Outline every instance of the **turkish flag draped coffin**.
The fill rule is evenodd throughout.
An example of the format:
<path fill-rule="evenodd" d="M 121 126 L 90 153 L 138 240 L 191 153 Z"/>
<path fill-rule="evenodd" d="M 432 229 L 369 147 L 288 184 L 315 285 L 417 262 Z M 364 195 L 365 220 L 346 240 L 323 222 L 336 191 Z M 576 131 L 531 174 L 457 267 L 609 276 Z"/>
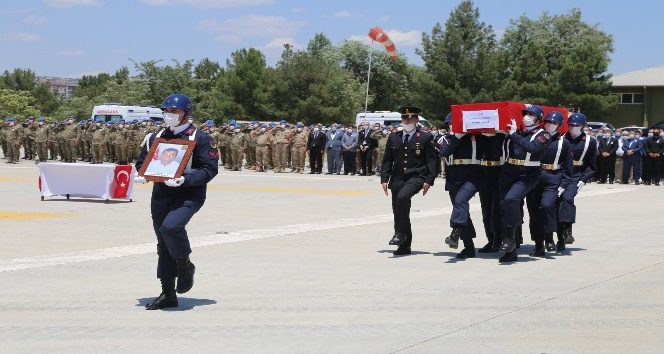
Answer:
<path fill-rule="evenodd" d="M 113 192 L 112 198 L 126 198 L 130 184 L 130 180 L 132 172 L 132 165 L 116 165 L 115 169 L 114 178 L 111 185 Z M 115 185 L 113 188 L 113 184 Z"/>
<path fill-rule="evenodd" d="M 474 103 L 472 104 L 460 104 L 451 106 L 452 122 L 452 130 L 455 132 L 480 133 L 501 130 L 505 131 L 510 130 L 508 126 L 513 118 L 521 129 L 522 127 L 523 110 L 528 106 L 523 103 L 506 101 L 504 102 Z M 554 110 L 562 113 L 564 118 L 564 123 L 561 132 L 567 132 L 566 123 L 568 113 L 567 109 L 555 107 L 539 106 L 544 110 L 545 115 Z"/>

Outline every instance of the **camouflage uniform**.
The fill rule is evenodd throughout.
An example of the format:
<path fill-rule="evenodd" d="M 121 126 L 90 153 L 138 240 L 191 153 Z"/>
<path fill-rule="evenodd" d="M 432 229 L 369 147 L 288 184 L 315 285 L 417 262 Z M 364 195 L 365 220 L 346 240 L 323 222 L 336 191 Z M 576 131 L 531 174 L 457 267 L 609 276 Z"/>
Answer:
<path fill-rule="evenodd" d="M 35 131 L 35 139 L 34 139 L 36 151 L 35 151 L 38 157 L 38 161 L 35 158 L 35 162 L 46 162 L 48 159 L 48 146 L 51 132 L 51 128 L 44 123 L 40 122 L 37 127 Z"/>
<path fill-rule="evenodd" d="M 2 149 L 3 155 L 6 159 L 8 149 L 7 148 L 6 133 L 7 127 L 6 122 L 0 122 L 0 144 Z"/>
<path fill-rule="evenodd" d="M 243 157 L 244 153 L 244 149 L 246 148 L 247 138 L 245 133 L 238 131 L 233 135 L 230 146 L 231 152 L 231 171 L 240 171 L 242 168 Z"/>
<path fill-rule="evenodd" d="M 118 124 L 114 129 L 115 133 L 112 137 L 112 146 L 113 144 L 117 164 L 127 164 L 127 142 L 128 142 L 126 129 L 123 124 Z"/>
<path fill-rule="evenodd" d="M 76 162 L 78 147 L 81 140 L 81 130 L 79 125 L 72 122 L 65 126 L 63 133 L 65 154 L 65 161 L 73 163 Z"/>
<path fill-rule="evenodd" d="M 108 141 L 108 135 L 109 131 L 103 123 L 96 123 L 96 125 L 93 129 L 92 134 L 92 163 L 99 164 L 103 163 L 105 158 L 106 152 L 106 145 Z"/>
<path fill-rule="evenodd" d="M 227 128 L 225 132 L 222 134 L 221 143 L 221 149 L 223 152 L 223 161 L 225 168 L 230 169 L 232 168 L 231 142 L 233 138 L 233 132 L 232 128 Z"/>
<path fill-rule="evenodd" d="M 256 172 L 265 172 L 268 166 L 269 142 L 269 138 L 267 133 L 263 131 L 264 132 L 260 132 L 256 139 Z"/>
<path fill-rule="evenodd" d="M 24 149 L 24 159 L 30 160 L 36 157 L 37 154 L 35 150 L 35 135 L 37 128 L 37 123 L 31 119 L 24 122 L 23 128 L 24 126 L 24 139 L 23 143 Z"/>
<path fill-rule="evenodd" d="M 300 173 L 300 174 L 304 173 L 306 150 L 307 147 L 308 133 L 304 130 L 296 133 L 293 137 L 293 144 L 292 153 L 293 157 L 292 162 L 292 166 L 293 172 Z"/>
<path fill-rule="evenodd" d="M 251 130 L 247 135 L 247 148 L 245 152 L 247 163 L 247 167 L 252 170 L 256 170 L 256 160 L 257 142 L 257 138 L 255 130 Z"/>
<path fill-rule="evenodd" d="M 23 134 L 21 126 L 16 124 L 15 120 L 14 122 L 9 122 L 9 125 L 5 131 L 7 144 L 7 154 L 5 155 L 7 160 L 6 163 L 15 163 L 19 162 L 20 154 L 20 146 Z"/>
<path fill-rule="evenodd" d="M 381 174 L 380 173 L 381 166 L 387 143 L 388 134 L 383 134 L 383 132 L 379 130 L 380 131 L 375 131 L 371 133 L 370 137 L 378 142 L 377 148 L 375 150 L 376 154 L 375 163 L 379 167 L 375 170 L 377 175 Z"/>

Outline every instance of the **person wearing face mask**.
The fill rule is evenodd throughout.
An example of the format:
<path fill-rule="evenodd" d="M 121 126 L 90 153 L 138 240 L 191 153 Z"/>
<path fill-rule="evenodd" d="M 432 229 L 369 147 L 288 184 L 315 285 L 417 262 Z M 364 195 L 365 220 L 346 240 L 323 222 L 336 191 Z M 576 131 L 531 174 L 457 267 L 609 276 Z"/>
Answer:
<path fill-rule="evenodd" d="M 35 159 L 35 163 L 42 162 L 46 162 L 48 159 L 48 148 L 47 146 L 49 138 L 50 132 L 50 128 L 46 125 L 43 117 L 39 117 L 37 120 L 37 127 L 35 130 L 34 135 L 35 151 L 37 158 Z"/>
<path fill-rule="evenodd" d="M 535 243 L 535 247 L 529 255 L 533 257 L 544 257 L 547 251 L 562 251 L 566 248 L 562 236 L 558 234 L 558 244 L 554 243 L 553 234 L 558 229 L 558 198 L 561 190 L 561 186 L 569 184 L 574 172 L 573 160 L 571 154 L 571 145 L 564 135 L 557 133 L 564 120 L 563 114 L 557 111 L 553 111 L 545 116 L 543 128 L 551 135 L 551 142 L 544 151 L 540 161 L 541 175 L 536 185 L 526 196 L 526 203 L 529 216 L 529 227 L 531 238 Z"/>
<path fill-rule="evenodd" d="M 397 250 L 393 252 L 394 256 L 411 254 L 412 232 L 410 218 L 411 198 L 422 190 L 424 196 L 433 185 L 437 175 L 438 157 L 432 135 L 417 129 L 420 109 L 412 106 L 405 106 L 398 109 L 401 114 L 403 127 L 402 131 L 388 135 L 386 149 L 381 168 L 381 185 L 386 197 L 390 189 L 392 196 L 392 209 L 394 216 L 394 234 L 389 244 L 398 246 Z"/>
<path fill-rule="evenodd" d="M 511 129 L 507 132 L 506 144 L 507 156 L 500 175 L 499 184 L 499 192 L 501 223 L 504 230 L 503 243 L 504 255 L 500 257 L 499 262 L 514 262 L 519 258 L 516 251 L 517 243 L 517 230 L 523 224 L 522 207 L 526 194 L 536 186 L 541 176 L 540 160 L 549 144 L 551 137 L 550 133 L 540 127 L 537 123 L 543 118 L 544 112 L 540 106 L 530 105 L 523 112 L 523 128 L 519 130 L 515 119 L 507 126 Z"/>
<path fill-rule="evenodd" d="M 147 156 L 156 138 L 162 138 L 167 140 L 180 139 L 195 142 L 192 154 L 186 164 L 185 171 L 181 177 L 169 179 L 163 182 L 154 182 L 151 200 L 151 213 L 157 241 L 157 276 L 160 280 L 162 292 L 158 297 L 146 305 L 146 310 L 155 310 L 179 306 L 176 293 L 186 293 L 193 287 L 194 281 L 195 266 L 190 260 L 191 247 L 186 229 L 186 225 L 205 202 L 207 185 L 218 173 L 218 153 L 215 142 L 211 137 L 188 122 L 193 110 L 193 106 L 189 98 L 182 94 L 172 94 L 165 99 L 161 107 L 164 112 L 164 120 L 167 127 L 156 133 L 152 133 L 136 162 L 136 169 L 140 171 L 142 164 L 149 163 L 153 156 Z M 135 175 L 134 183 L 147 183 L 144 177 Z"/>
<path fill-rule="evenodd" d="M 326 140 L 325 149 L 327 156 L 327 167 L 328 171 L 325 173 L 328 175 L 333 173 L 339 175 L 341 168 L 341 160 L 342 142 L 343 134 L 336 129 L 339 129 L 335 126 L 332 126 L 330 130 L 326 135 Z"/>
<path fill-rule="evenodd" d="M 373 151 L 375 147 L 376 142 L 371 138 L 371 134 L 373 131 L 369 128 L 369 124 L 366 122 L 362 122 L 361 127 L 358 133 L 358 139 L 360 151 L 360 168 L 362 176 L 373 175 Z"/>
<path fill-rule="evenodd" d="M 308 134 L 304 128 L 304 124 L 301 122 L 297 122 L 295 132 L 292 137 L 292 168 L 291 172 L 296 173 L 303 174 L 304 172 L 306 152 L 307 148 Z"/>
<path fill-rule="evenodd" d="M 635 185 L 639 185 L 642 171 L 642 154 L 644 150 L 644 145 L 642 140 L 638 137 L 634 131 L 629 131 L 627 137 L 623 144 L 623 148 L 624 152 L 623 157 L 623 169 L 622 184 L 628 184 L 631 173 Z"/>
<path fill-rule="evenodd" d="M 572 230 L 572 226 L 576 221 L 576 207 L 574 203 L 574 198 L 579 192 L 592 178 L 596 169 L 596 163 L 597 141 L 593 138 L 585 134 L 582 130 L 586 123 L 586 117 L 581 113 L 574 113 L 568 119 L 569 131 L 565 134 L 565 138 L 571 143 L 571 153 L 573 160 L 574 172 L 572 178 L 565 184 L 561 184 L 559 212 L 559 236 L 561 233 L 565 244 L 572 244 L 574 241 Z"/>
<path fill-rule="evenodd" d="M 450 218 L 451 233 L 444 242 L 454 249 L 458 248 L 458 241 L 462 238 L 464 249 L 455 257 L 462 259 L 475 257 L 475 250 L 473 238 L 477 235 L 471 218 L 469 201 L 483 185 L 483 173 L 481 165 L 481 160 L 487 147 L 488 138 L 480 134 L 455 133 L 445 137 L 441 137 L 436 143 L 440 157 L 445 158 L 447 162 L 445 189 L 449 194 L 452 205 L 452 212 Z"/>
<path fill-rule="evenodd" d="M 353 126 L 348 126 L 345 130 L 345 132 L 342 137 L 342 155 L 343 159 L 344 175 L 348 175 L 349 174 L 353 176 L 356 174 L 356 154 L 358 142 L 358 137 L 357 133 L 353 131 Z"/>
<path fill-rule="evenodd" d="M 649 176 L 650 180 L 644 180 L 644 184 L 648 185 L 653 184 L 657 186 L 660 185 L 662 158 L 664 151 L 664 137 L 662 137 L 660 129 L 655 128 L 651 130 L 653 135 L 646 140 L 645 144 L 646 160 L 645 164 L 650 172 Z"/>
<path fill-rule="evenodd" d="M 311 170 L 309 174 L 318 174 L 322 173 L 322 157 L 325 151 L 326 139 L 325 133 L 320 131 L 320 127 L 315 125 L 308 137 L 307 146 L 307 151 L 309 152 L 309 156 L 310 168 Z"/>
<path fill-rule="evenodd" d="M 381 168 L 387 142 L 388 134 L 389 136 L 389 131 L 387 127 L 383 127 L 381 131 L 381 129 L 374 130 L 372 134 L 371 133 L 371 137 L 376 143 L 376 147 L 374 150 L 376 158 L 374 160 L 377 167 L 375 168 L 376 172 L 376 175 L 380 176 L 380 168 Z"/>
<path fill-rule="evenodd" d="M 598 183 L 602 184 L 606 183 L 608 178 L 609 184 L 613 184 L 615 179 L 616 153 L 619 146 L 618 138 L 617 138 L 611 134 L 610 130 L 606 129 L 603 134 L 603 136 L 598 139 L 598 154 L 597 159 Z"/>
<path fill-rule="evenodd" d="M 262 126 L 258 131 L 256 139 L 256 172 L 266 172 L 268 167 L 269 142 L 269 138 L 266 132 L 266 126 Z"/>

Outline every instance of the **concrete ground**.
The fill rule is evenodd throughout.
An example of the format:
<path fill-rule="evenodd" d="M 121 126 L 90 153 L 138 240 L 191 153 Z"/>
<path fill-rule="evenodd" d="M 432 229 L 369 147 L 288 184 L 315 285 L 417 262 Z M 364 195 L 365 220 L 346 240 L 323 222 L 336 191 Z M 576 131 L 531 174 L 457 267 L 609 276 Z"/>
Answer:
<path fill-rule="evenodd" d="M 41 202 L 37 184 L 38 168 L 30 162 L 0 167 L 0 353 L 20 353 L 348 353 L 660 353 L 664 342 L 664 245 L 663 231 L 664 187 L 588 184 L 577 198 L 578 222 L 574 227 L 576 242 L 561 254 L 550 253 L 544 258 L 529 258 L 532 242 L 522 245 L 517 263 L 498 264 L 499 254 L 479 255 L 475 259 L 457 260 L 442 240 L 449 234 L 450 203 L 440 178 L 427 196 L 413 199 L 414 251 L 411 256 L 393 257 L 388 241 L 393 232 L 390 199 L 383 194 L 377 177 L 305 175 L 221 171 L 209 186 L 207 203 L 187 227 L 194 248 L 191 258 L 197 267 L 194 289 L 179 297 L 180 307 L 163 311 L 144 311 L 144 304 L 161 292 L 156 274 L 156 249 L 149 211 L 151 184 L 136 186 L 133 202 L 51 197 Z M 477 248 L 485 243 L 477 197 L 472 199 L 472 215 L 478 228 Z"/>

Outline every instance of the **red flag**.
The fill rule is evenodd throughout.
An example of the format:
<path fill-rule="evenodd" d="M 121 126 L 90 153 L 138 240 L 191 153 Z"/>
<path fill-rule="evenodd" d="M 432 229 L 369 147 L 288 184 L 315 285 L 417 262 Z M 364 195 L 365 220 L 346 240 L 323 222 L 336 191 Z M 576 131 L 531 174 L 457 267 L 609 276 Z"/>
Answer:
<path fill-rule="evenodd" d="M 114 173 L 114 181 L 111 183 L 115 183 L 115 187 L 112 198 L 126 198 L 130 182 L 132 167 L 131 165 L 116 165 Z"/>
<path fill-rule="evenodd" d="M 152 157 L 152 161 L 158 160 L 159 158 L 159 150 L 158 146 L 155 150 L 155 151 Z"/>
<path fill-rule="evenodd" d="M 41 193 L 42 188 L 41 175 L 38 180 L 38 186 Z"/>

